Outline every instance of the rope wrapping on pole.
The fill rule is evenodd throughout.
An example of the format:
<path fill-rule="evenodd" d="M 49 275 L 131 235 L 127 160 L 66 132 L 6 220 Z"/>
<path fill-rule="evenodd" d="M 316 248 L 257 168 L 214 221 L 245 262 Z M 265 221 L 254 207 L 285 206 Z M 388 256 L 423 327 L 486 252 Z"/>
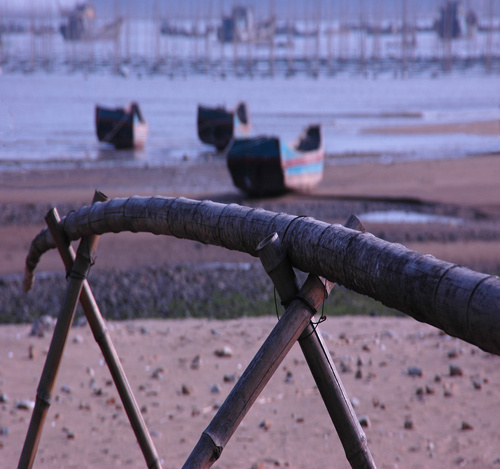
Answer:
<path fill-rule="evenodd" d="M 361 233 L 336 224 L 331 225 L 308 217 L 301 217 L 231 204 L 225 204 L 180 198 L 134 196 L 129 198 L 118 198 L 84 207 L 67 215 L 62 221 L 65 234 L 71 241 L 95 234 L 100 235 L 110 232 L 148 232 L 158 235 L 168 235 L 245 252 L 257 257 L 256 249 L 261 240 L 273 232 L 278 233 L 293 266 L 305 272 L 316 274 L 378 301 L 479 347 L 486 351 L 500 355 L 500 277 L 481 273 L 410 250 L 399 244 L 390 243 L 367 233 Z M 55 246 L 48 229 L 43 229 L 33 241 L 26 260 L 25 290 L 30 288 L 35 268 L 42 254 Z"/>

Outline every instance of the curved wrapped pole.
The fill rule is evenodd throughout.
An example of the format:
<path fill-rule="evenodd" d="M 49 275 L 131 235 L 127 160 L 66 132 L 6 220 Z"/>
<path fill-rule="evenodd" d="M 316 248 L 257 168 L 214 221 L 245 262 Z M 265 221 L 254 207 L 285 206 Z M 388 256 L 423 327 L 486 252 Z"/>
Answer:
<path fill-rule="evenodd" d="M 361 233 L 335 224 L 331 225 L 311 218 L 280 214 L 261 209 L 181 198 L 136 197 L 120 198 L 87 206 L 69 214 L 61 221 L 68 239 L 75 240 L 94 234 L 128 231 L 168 235 L 220 246 L 257 256 L 255 247 L 269 234 L 277 231 L 293 266 L 303 271 L 319 275 L 359 293 L 367 295 L 420 321 L 427 323 L 492 353 L 500 354 L 500 277 L 481 273 L 410 250 L 401 245 L 387 242 L 367 233 Z M 33 240 L 26 262 L 26 288 L 29 288 L 35 266 L 43 252 L 55 247 L 49 232 L 45 229 Z"/>

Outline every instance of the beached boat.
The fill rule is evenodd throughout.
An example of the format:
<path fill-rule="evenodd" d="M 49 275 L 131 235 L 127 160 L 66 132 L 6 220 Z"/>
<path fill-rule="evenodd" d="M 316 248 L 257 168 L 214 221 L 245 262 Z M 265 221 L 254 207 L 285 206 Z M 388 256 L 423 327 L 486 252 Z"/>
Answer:
<path fill-rule="evenodd" d="M 148 129 L 148 125 L 144 119 L 137 103 L 133 102 L 126 108 L 107 108 L 97 105 L 95 109 L 95 117 L 96 131 L 99 141 L 112 144 L 118 149 L 137 148 L 143 147 L 146 140 Z"/>
<path fill-rule="evenodd" d="M 297 140 L 289 146 L 279 138 L 272 136 L 263 136 L 251 138 L 234 138 L 226 150 L 227 164 L 235 186 L 252 196 L 278 195 L 287 191 L 309 191 L 320 182 L 323 176 L 324 156 L 324 151 L 321 140 L 320 125 L 310 125 Z"/>
<path fill-rule="evenodd" d="M 123 20 L 119 18 L 109 23 L 98 26 L 96 23 L 96 14 L 95 7 L 88 2 L 78 3 L 73 9 L 61 9 L 61 15 L 65 18 L 65 22 L 59 26 L 60 31 L 64 39 L 68 41 L 84 41 L 117 40 L 120 33 Z"/>
<path fill-rule="evenodd" d="M 219 152 L 226 148 L 233 136 L 241 137 L 247 135 L 250 130 L 251 126 L 248 115 L 246 104 L 242 102 L 239 103 L 234 111 L 229 111 L 222 107 L 208 107 L 199 105 L 197 115 L 197 129 L 199 138 L 203 143 L 214 145 Z"/>

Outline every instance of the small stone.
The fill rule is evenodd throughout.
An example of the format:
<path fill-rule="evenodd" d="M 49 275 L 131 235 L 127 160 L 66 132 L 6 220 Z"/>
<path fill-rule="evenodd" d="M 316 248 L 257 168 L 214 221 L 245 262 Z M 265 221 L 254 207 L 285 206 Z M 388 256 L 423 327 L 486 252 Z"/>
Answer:
<path fill-rule="evenodd" d="M 54 328 L 57 321 L 53 316 L 45 315 L 34 321 L 30 335 L 33 336 L 40 337 L 44 337 L 47 332 L 52 332 Z"/>
<path fill-rule="evenodd" d="M 459 376 L 463 376 L 463 372 L 461 368 L 459 366 L 455 365 L 450 365 L 450 366 L 449 370 L 450 376 L 454 377 Z"/>
<path fill-rule="evenodd" d="M 163 378 L 163 374 L 164 370 L 162 367 L 157 367 L 153 372 L 151 376 L 151 378 L 160 380 Z"/>
<path fill-rule="evenodd" d="M 361 369 L 357 369 L 356 373 L 355 374 L 355 378 L 358 379 L 362 379 L 363 375 Z"/>
<path fill-rule="evenodd" d="M 252 464 L 251 469 L 265 469 L 266 467 L 266 462 L 262 462 L 260 463 L 256 463 Z"/>
<path fill-rule="evenodd" d="M 364 344 L 363 343 L 362 350 L 367 352 L 371 352 L 371 349 L 369 345 L 368 344 Z"/>
<path fill-rule="evenodd" d="M 9 400 L 7 395 L 4 393 L 0 393 L 0 403 L 8 403 Z"/>
<path fill-rule="evenodd" d="M 406 416 L 404 422 L 404 428 L 410 430 L 414 428 L 413 420 L 412 420 L 410 416 Z"/>
<path fill-rule="evenodd" d="M 76 438 L 76 434 L 67 427 L 64 427 L 63 426 L 62 431 L 66 433 L 67 439 L 71 439 L 71 440 Z"/>
<path fill-rule="evenodd" d="M 184 384 L 183 383 L 181 390 L 182 394 L 185 395 L 191 395 L 193 392 L 193 388 L 191 386 Z"/>
<path fill-rule="evenodd" d="M 9 427 L 3 426 L 0 429 L 0 435 L 3 436 L 8 436 L 9 432 Z"/>
<path fill-rule="evenodd" d="M 90 411 L 91 410 L 91 406 L 90 403 L 83 401 L 81 401 L 79 405 L 79 409 L 82 410 Z"/>
<path fill-rule="evenodd" d="M 362 415 L 358 417 L 358 420 L 361 426 L 362 427 L 366 428 L 370 428 L 371 424 L 371 422 L 368 416 L 364 415 Z"/>
<path fill-rule="evenodd" d="M 193 359 L 191 363 L 191 369 L 192 369 L 196 370 L 200 368 L 201 364 L 201 359 L 200 355 L 196 355 Z"/>
<path fill-rule="evenodd" d="M 291 371 L 287 371 L 285 379 L 286 384 L 287 383 L 293 383 L 294 379 L 293 378 L 293 373 Z"/>
<path fill-rule="evenodd" d="M 144 335 L 150 335 L 152 334 L 151 330 L 144 326 L 141 326 L 140 331 L 141 334 Z"/>
<path fill-rule="evenodd" d="M 445 383 L 444 387 L 443 392 L 444 397 L 451 397 L 454 395 L 453 391 L 454 387 L 453 383 Z"/>
<path fill-rule="evenodd" d="M 217 394 L 221 392 L 221 388 L 219 384 L 215 383 L 210 386 L 210 392 L 214 394 Z"/>
<path fill-rule="evenodd" d="M 78 334 L 74 336 L 73 341 L 74 344 L 82 344 L 84 341 L 83 337 L 80 335 Z"/>
<path fill-rule="evenodd" d="M 351 404 L 353 408 L 355 408 L 359 407 L 360 403 L 360 400 L 358 398 L 354 397 L 352 397 L 351 400 Z"/>
<path fill-rule="evenodd" d="M 224 346 L 222 349 L 218 349 L 214 352 L 216 356 L 221 357 L 226 357 L 224 358 L 232 357 L 233 353 L 232 349 L 228 346 Z"/>
<path fill-rule="evenodd" d="M 474 379 L 472 382 L 474 389 L 479 390 L 483 389 L 482 388 L 483 380 L 479 379 Z"/>
<path fill-rule="evenodd" d="M 233 374 L 225 374 L 223 378 L 223 381 L 227 383 L 232 383 L 236 381 L 236 376 L 233 372 Z"/>
<path fill-rule="evenodd" d="M 421 368 L 412 366 L 413 367 L 409 367 L 407 372 L 409 376 L 420 377 L 422 377 L 423 373 Z"/>
<path fill-rule="evenodd" d="M 30 400 L 23 400 L 16 402 L 16 408 L 22 410 L 33 410 L 35 406 L 35 402 Z"/>
<path fill-rule="evenodd" d="M 266 419 L 260 422 L 259 427 L 262 428 L 267 431 L 268 430 L 270 429 L 272 425 L 270 421 Z"/>
<path fill-rule="evenodd" d="M 71 387 L 68 385 L 62 385 L 60 389 L 61 391 L 62 392 L 66 394 L 71 394 L 72 392 Z"/>
<path fill-rule="evenodd" d="M 462 420 L 461 429 L 463 431 L 473 430 L 473 426 L 468 423 L 469 422 L 463 421 Z"/>
<path fill-rule="evenodd" d="M 345 373 L 349 373 L 352 372 L 352 367 L 347 363 L 345 361 L 341 361 L 340 364 L 340 368 L 341 372 Z"/>
<path fill-rule="evenodd" d="M 38 351 L 36 347 L 33 344 L 29 346 L 29 347 L 28 353 L 29 359 L 34 360 L 38 358 Z"/>

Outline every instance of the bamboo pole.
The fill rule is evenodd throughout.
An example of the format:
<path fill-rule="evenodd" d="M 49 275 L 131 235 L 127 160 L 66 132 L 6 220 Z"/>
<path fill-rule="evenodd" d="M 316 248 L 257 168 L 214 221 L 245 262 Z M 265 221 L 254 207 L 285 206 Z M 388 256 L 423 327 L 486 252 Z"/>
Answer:
<path fill-rule="evenodd" d="M 92 234 L 127 231 L 169 235 L 224 247 L 257 256 L 255 247 L 270 233 L 277 231 L 293 266 L 303 271 L 312 273 L 371 297 L 416 319 L 439 328 L 452 336 L 460 338 L 489 352 L 500 355 L 500 277 L 481 273 L 410 250 L 399 244 L 390 243 L 367 233 L 360 233 L 338 225 L 332 225 L 307 217 L 300 217 L 253 208 L 180 198 L 152 197 L 133 197 L 126 199 L 115 199 L 70 213 L 63 219 L 64 230 L 69 240 L 76 240 Z M 33 272 L 40 257 L 44 252 L 55 247 L 49 231 L 43 229 L 33 241 L 26 260 L 25 288 L 29 288 L 33 278 Z"/>
<path fill-rule="evenodd" d="M 82 238 L 76 256 L 75 261 L 69 275 L 68 285 L 55 328 L 37 391 L 35 405 L 17 469 L 32 468 L 40 439 L 43 426 L 51 401 L 52 394 L 69 333 L 73 320 L 84 281 L 90 268 L 99 237 L 97 234 Z M 102 194 L 96 192 L 93 202 L 104 199 Z"/>
<path fill-rule="evenodd" d="M 88 281 L 84 279 L 80 300 L 83 309 L 94 337 L 100 348 L 111 374 L 138 442 L 146 461 L 147 467 L 161 469 L 160 460 L 128 381 L 115 348 L 111 340 L 108 329 L 93 295 Z M 75 258 L 74 251 L 65 237 L 57 210 L 52 208 L 47 217 L 47 224 L 58 249 L 67 271 L 71 271 Z"/>
<path fill-rule="evenodd" d="M 298 295 L 291 303 L 232 390 L 202 435 L 182 468 L 187 469 L 196 469 L 209 468 L 219 458 L 222 451 L 234 432 L 261 392 L 318 309 L 331 291 L 333 284 L 327 281 L 323 283 L 316 275 L 309 275 Z"/>
<path fill-rule="evenodd" d="M 300 345 L 342 444 L 348 461 L 353 469 L 372 469 L 376 467 L 375 463 L 368 447 L 367 440 L 346 393 L 333 361 L 320 333 L 319 325 L 309 324 L 299 339 Z M 272 280 L 284 306 L 288 305 L 298 293 L 298 282 L 279 237 L 277 233 L 273 233 L 258 246 L 258 253 L 264 268 Z M 352 229 L 358 229 L 363 227 L 356 217 L 351 217 L 346 225 Z"/>

